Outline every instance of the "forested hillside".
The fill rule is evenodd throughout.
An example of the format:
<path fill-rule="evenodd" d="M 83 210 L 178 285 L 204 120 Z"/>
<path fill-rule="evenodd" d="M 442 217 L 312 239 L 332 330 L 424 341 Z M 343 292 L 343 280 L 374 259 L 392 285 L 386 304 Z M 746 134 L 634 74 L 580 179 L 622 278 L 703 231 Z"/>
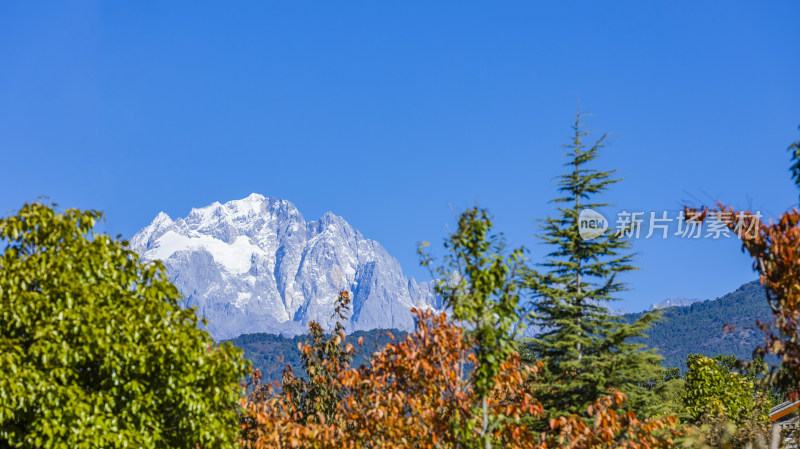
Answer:
<path fill-rule="evenodd" d="M 244 350 L 244 357 L 253 363 L 253 367 L 260 370 L 265 381 L 279 381 L 286 366 L 291 366 L 296 376 L 304 376 L 298 344 L 306 342 L 306 335 L 287 337 L 266 333 L 257 333 L 255 334 L 245 334 L 230 340 L 234 345 Z M 373 353 L 382 348 L 388 343 L 392 341 L 390 335 L 397 340 L 405 338 L 406 333 L 398 330 L 375 329 L 367 331 L 357 331 L 347 336 L 346 343 L 352 344 L 355 348 L 353 364 L 359 366 L 365 363 Z M 359 347 L 358 342 L 359 338 L 363 338 L 363 346 Z"/>
<path fill-rule="evenodd" d="M 717 299 L 698 302 L 686 307 L 671 307 L 662 309 L 662 319 L 651 326 L 647 333 L 649 337 L 636 339 L 637 341 L 659 349 L 659 353 L 664 357 L 663 365 L 667 367 L 679 367 L 684 371 L 688 354 L 697 353 L 712 357 L 720 354 L 734 355 L 741 359 L 750 359 L 754 348 L 765 340 L 763 334 L 756 326 L 756 320 L 771 322 L 772 316 L 762 287 L 757 280 L 743 285 L 736 290 Z M 623 314 L 624 319 L 630 322 L 640 317 L 642 313 Z M 723 328 L 725 324 L 734 326 L 734 331 L 726 332 Z"/>
<path fill-rule="evenodd" d="M 689 354 L 695 353 L 713 357 L 720 354 L 733 355 L 741 359 L 750 359 L 754 348 L 764 341 L 763 333 L 755 326 L 756 320 L 767 321 L 772 320 L 763 289 L 756 280 L 743 285 L 733 292 L 716 299 L 699 302 L 683 307 L 669 307 L 661 310 L 662 319 L 651 326 L 647 337 L 635 340 L 650 347 L 656 347 L 664 358 L 663 365 L 667 367 L 679 367 L 682 371 L 686 369 L 686 361 Z M 280 380 L 285 365 L 291 365 L 296 374 L 302 374 L 298 344 L 305 341 L 305 336 L 286 337 L 265 333 L 243 335 L 230 340 L 234 345 L 243 349 L 245 357 L 252 361 L 255 368 L 259 369 L 267 380 Z M 358 337 L 363 337 L 363 348 L 357 349 L 354 364 L 362 365 L 373 352 L 386 345 L 390 340 L 384 328 L 367 331 L 358 331 L 348 336 L 347 342 L 357 346 Z M 628 322 L 633 322 L 644 313 L 631 313 L 622 316 Z M 395 338 L 405 338 L 405 332 L 390 330 Z M 734 330 L 726 332 L 722 327 L 727 324 L 734 326 Z"/>

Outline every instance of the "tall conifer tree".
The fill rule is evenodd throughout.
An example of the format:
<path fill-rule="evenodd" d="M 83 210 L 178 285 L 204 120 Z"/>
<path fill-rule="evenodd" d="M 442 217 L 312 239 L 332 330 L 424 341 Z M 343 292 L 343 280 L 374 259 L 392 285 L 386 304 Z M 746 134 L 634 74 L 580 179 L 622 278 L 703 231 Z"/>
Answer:
<path fill-rule="evenodd" d="M 591 167 L 605 141 L 605 134 L 588 146 L 585 142 L 589 133 L 584 129 L 580 112 L 574 124 L 572 141 L 565 145 L 568 171 L 558 177 L 557 215 L 542 220 L 540 239 L 554 248 L 540 265 L 541 273 L 532 270 L 530 278 L 536 297 L 534 324 L 540 327 L 540 333 L 526 344 L 525 355 L 545 363 L 545 375 L 537 380 L 536 393 L 549 417 L 584 412 L 589 404 L 606 393 L 608 388 L 617 388 L 628 395 L 630 408 L 639 414 L 653 414 L 658 412 L 658 393 L 649 388 L 653 380 L 663 376 L 659 365 L 660 357 L 653 352 L 643 350 L 643 345 L 631 343 L 630 339 L 640 335 L 656 317 L 652 314 L 646 314 L 636 322 L 628 324 L 609 314 L 608 306 L 625 287 L 617 278 L 619 274 L 635 269 L 629 249 L 630 241 L 620 237 L 611 228 L 595 239 L 583 239 L 580 233 L 579 214 L 584 209 L 598 210 L 610 204 L 597 201 L 596 197 L 621 179 L 613 177 L 615 171 L 600 171 Z"/>

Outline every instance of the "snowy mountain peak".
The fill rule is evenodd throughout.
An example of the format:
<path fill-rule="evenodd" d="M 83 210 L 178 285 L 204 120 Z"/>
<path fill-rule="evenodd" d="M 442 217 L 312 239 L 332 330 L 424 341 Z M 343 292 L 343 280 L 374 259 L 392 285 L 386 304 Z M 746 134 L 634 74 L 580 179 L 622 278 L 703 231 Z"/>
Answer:
<path fill-rule="evenodd" d="M 162 260 L 169 276 L 185 297 L 184 306 L 195 306 L 208 321 L 208 329 L 215 338 L 229 338 L 243 333 L 274 332 L 293 334 L 304 332 L 309 321 L 314 320 L 329 326 L 336 294 L 344 288 L 353 294 L 352 314 L 348 329 L 392 328 L 411 329 L 413 324 L 409 309 L 413 307 L 441 307 L 431 284 L 417 282 L 404 276 L 397 260 L 391 257 L 380 244 L 365 238 L 342 218 L 328 211 L 319 220 L 307 222 L 291 202 L 255 194 L 242 199 L 192 209 L 187 217 L 173 220 L 163 212 L 131 239 L 131 247 L 146 260 Z"/>
<path fill-rule="evenodd" d="M 662 301 L 651 304 L 651 310 L 655 310 L 664 308 L 669 307 L 680 306 L 682 307 L 689 306 L 694 303 L 699 301 L 699 299 L 693 299 L 681 297 L 673 298 L 666 299 Z"/>
<path fill-rule="evenodd" d="M 163 212 L 159 212 L 159 213 L 153 221 L 153 223 L 158 223 L 167 222 L 172 223 L 172 222 L 171 218 L 167 214 L 162 211 Z"/>

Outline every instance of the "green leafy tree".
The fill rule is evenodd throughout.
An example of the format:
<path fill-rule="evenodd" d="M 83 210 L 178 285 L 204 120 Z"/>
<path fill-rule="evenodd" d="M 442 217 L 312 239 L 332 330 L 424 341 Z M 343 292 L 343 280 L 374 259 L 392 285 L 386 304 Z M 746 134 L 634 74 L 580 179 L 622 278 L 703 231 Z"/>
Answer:
<path fill-rule="evenodd" d="M 718 356 L 713 359 L 693 353 L 687 360 L 687 370 L 683 398 L 685 408 L 690 422 L 701 426 L 701 431 L 706 434 L 705 438 L 711 442 L 729 440 L 727 444 L 733 447 L 740 447 L 766 440 L 768 431 L 769 415 L 769 402 L 764 392 L 759 386 L 754 372 L 737 373 L 733 371 L 737 365 L 735 358 L 731 356 Z"/>
<path fill-rule="evenodd" d="M 758 397 L 766 402 L 763 405 L 767 408 L 771 408 L 783 402 L 786 396 L 785 392 L 782 392 L 779 385 L 774 385 L 774 379 L 770 378 L 771 367 L 766 362 L 763 356 L 754 350 L 753 359 L 749 361 L 742 361 L 731 355 L 719 355 L 714 358 L 720 365 L 726 367 L 730 371 L 739 373 L 756 388 Z"/>
<path fill-rule="evenodd" d="M 655 393 L 657 397 L 654 407 L 658 409 L 662 414 L 675 416 L 682 419 L 685 418 L 685 408 L 683 404 L 683 397 L 685 381 L 681 376 L 680 368 L 675 367 L 659 370 L 662 375 L 659 377 L 651 379 L 645 384 L 645 388 Z"/>
<path fill-rule="evenodd" d="M 778 404 L 786 400 L 791 400 L 792 394 L 800 383 L 800 373 L 790 368 L 787 364 L 781 363 L 776 371 L 768 373 L 767 378 L 772 389 L 774 397 L 773 402 L 773 406 Z"/>
<path fill-rule="evenodd" d="M 725 356 L 719 356 L 714 359 L 698 354 L 691 354 L 687 360 L 687 370 L 684 398 L 687 411 L 693 421 L 698 422 L 704 415 L 722 413 L 736 424 L 742 424 L 753 407 L 756 389 L 753 383 L 745 376 L 733 371 L 730 358 Z"/>
<path fill-rule="evenodd" d="M 490 417 L 488 400 L 502 366 L 516 350 L 515 338 L 519 329 L 520 315 L 520 292 L 523 257 L 522 248 L 506 253 L 503 237 L 492 233 L 493 222 L 487 210 L 474 207 L 460 214 L 457 230 L 444 242 L 447 252 L 443 266 L 434 267 L 432 258 L 422 250 L 427 243 L 422 244 L 419 250 L 423 265 L 431 268 L 434 277 L 438 278 L 437 291 L 442 297 L 444 304 L 455 319 L 464 326 L 474 343 L 476 365 L 472 371 L 474 390 L 482 409 L 479 414 L 479 422 L 474 423 L 478 430 L 482 445 L 486 448 L 492 447 L 494 431 L 501 421 Z"/>
<path fill-rule="evenodd" d="M 0 305 L 0 447 L 37 448 L 230 448 L 236 437 L 237 401 L 241 393 L 240 382 L 249 366 L 230 344 L 216 345 L 207 333 L 197 327 L 198 319 L 193 310 L 183 310 L 178 304 L 179 292 L 167 279 L 161 263 L 142 263 L 126 242 L 92 231 L 102 213 L 72 209 L 61 213 L 40 202 L 26 205 L 14 215 L 0 219 Z"/>
<path fill-rule="evenodd" d="M 648 388 L 648 380 L 662 377 L 658 356 L 651 350 L 643 350 L 644 345 L 631 342 L 633 338 L 640 336 L 657 317 L 653 314 L 647 314 L 629 324 L 609 314 L 608 305 L 624 287 L 617 276 L 633 269 L 632 255 L 626 252 L 631 243 L 609 229 L 594 239 L 583 239 L 580 231 L 579 214 L 584 209 L 597 210 L 609 205 L 594 199 L 620 180 L 613 177 L 613 171 L 601 171 L 591 167 L 605 141 L 605 134 L 588 147 L 585 141 L 588 133 L 583 127 L 579 113 L 574 124 L 572 141 L 565 145 L 568 171 L 558 177 L 557 215 L 543 220 L 541 240 L 555 248 L 540 265 L 543 273 L 531 270 L 530 282 L 536 296 L 534 322 L 542 331 L 528 342 L 525 352 L 529 358 L 540 360 L 545 364 L 545 374 L 535 386 L 538 396 L 550 417 L 581 412 L 592 402 L 605 395 L 609 388 L 617 388 L 629 397 L 629 407 L 639 415 L 648 416 L 659 412 L 658 392 Z"/>

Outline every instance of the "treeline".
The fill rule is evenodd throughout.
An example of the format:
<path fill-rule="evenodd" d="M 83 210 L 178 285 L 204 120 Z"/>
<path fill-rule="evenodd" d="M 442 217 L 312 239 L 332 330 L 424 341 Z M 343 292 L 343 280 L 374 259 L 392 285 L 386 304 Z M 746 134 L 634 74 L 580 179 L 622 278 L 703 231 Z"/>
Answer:
<path fill-rule="evenodd" d="M 307 335 L 301 335 L 289 337 L 267 333 L 257 333 L 253 334 L 245 334 L 229 340 L 235 346 L 243 350 L 243 356 L 252 363 L 252 367 L 260 371 L 263 382 L 270 382 L 282 380 L 285 367 L 291 367 L 294 372 L 301 376 L 305 375 L 302 369 L 301 347 L 306 343 Z M 394 329 L 375 329 L 367 331 L 355 331 L 346 336 L 344 343 L 354 345 L 352 365 L 356 367 L 360 367 L 368 362 L 373 353 L 382 349 L 388 344 L 407 336 L 407 332 Z M 362 345 L 357 345 L 360 340 Z"/>
<path fill-rule="evenodd" d="M 659 311 L 660 318 L 644 331 L 645 336 L 632 338 L 631 342 L 643 344 L 646 348 L 653 349 L 662 357 L 661 365 L 666 368 L 677 367 L 682 374 L 688 369 L 686 363 L 690 354 L 698 354 L 713 358 L 719 355 L 732 356 L 741 360 L 749 360 L 756 348 L 764 342 L 764 334 L 756 325 L 757 320 L 766 323 L 771 322 L 772 316 L 763 288 L 757 280 L 743 285 L 734 291 L 714 300 L 698 302 L 686 307 L 669 307 Z M 229 341 L 244 351 L 244 355 L 262 374 L 264 380 L 276 381 L 282 378 L 284 368 L 289 365 L 297 372 L 302 372 L 299 346 L 307 339 L 305 335 L 287 337 L 266 333 L 241 335 Z M 347 336 L 346 343 L 354 344 L 363 337 L 364 347 L 357 349 L 353 362 L 353 366 L 360 366 L 367 362 L 372 353 L 382 348 L 391 341 L 386 332 L 401 339 L 407 336 L 405 332 L 394 329 L 376 329 L 367 331 L 357 331 Z M 621 316 L 628 323 L 636 322 L 644 313 L 629 313 Z M 766 361 L 776 365 L 777 359 L 769 356 Z"/>

